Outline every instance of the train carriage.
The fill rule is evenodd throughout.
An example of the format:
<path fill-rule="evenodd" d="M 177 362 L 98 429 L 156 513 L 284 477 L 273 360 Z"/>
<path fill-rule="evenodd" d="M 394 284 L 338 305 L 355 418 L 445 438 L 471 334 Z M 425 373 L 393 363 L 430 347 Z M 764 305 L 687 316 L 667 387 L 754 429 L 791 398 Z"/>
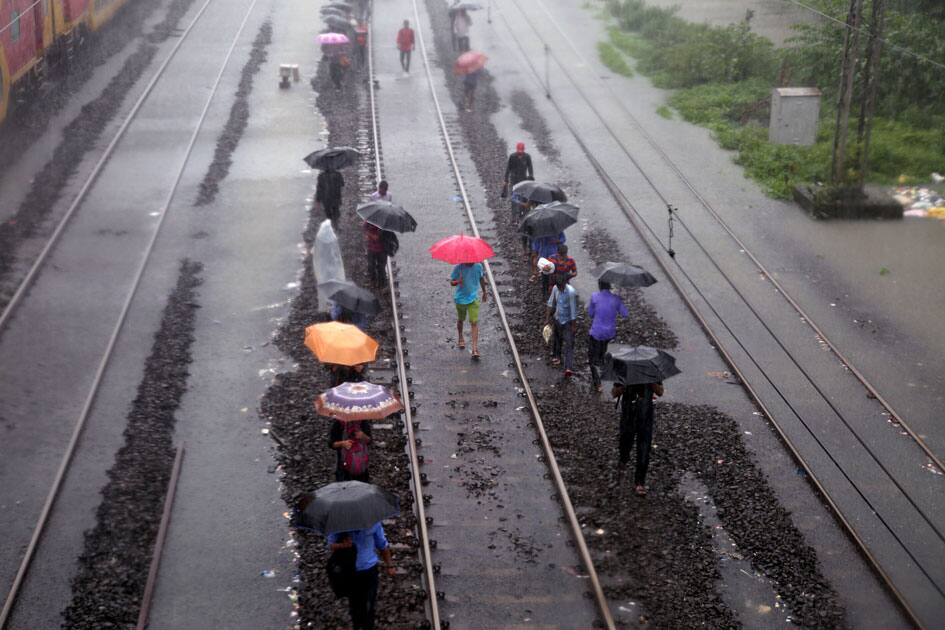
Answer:
<path fill-rule="evenodd" d="M 43 80 L 47 63 L 58 61 L 71 56 L 86 33 L 100 30 L 128 0 L 0 0 L 0 125 L 5 120 L 17 91 L 27 90 Z"/>

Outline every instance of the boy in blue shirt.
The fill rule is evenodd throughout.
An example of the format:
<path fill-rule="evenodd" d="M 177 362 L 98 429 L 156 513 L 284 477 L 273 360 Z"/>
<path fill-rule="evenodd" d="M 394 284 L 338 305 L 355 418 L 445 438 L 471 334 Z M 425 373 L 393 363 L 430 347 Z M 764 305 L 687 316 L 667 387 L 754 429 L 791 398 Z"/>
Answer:
<path fill-rule="evenodd" d="M 378 549 L 384 560 L 388 575 L 392 577 L 396 574 L 389 545 L 384 532 L 382 524 L 379 522 L 369 528 L 350 532 L 329 534 L 327 540 L 329 548 L 332 552 L 347 548 L 356 547 L 355 571 L 348 596 L 353 628 L 358 629 L 370 630 L 374 628 L 374 622 L 378 585 Z"/>
<path fill-rule="evenodd" d="M 478 341 L 478 335 L 479 331 L 478 320 L 480 301 L 479 294 L 480 287 L 482 291 L 481 301 L 485 302 L 487 298 L 485 280 L 483 275 L 484 269 L 482 263 L 462 263 L 455 266 L 451 274 L 450 283 L 454 288 L 454 300 L 457 316 L 458 348 L 465 349 L 464 328 L 464 322 L 468 314 L 470 322 L 472 351 L 472 358 L 479 360 Z"/>

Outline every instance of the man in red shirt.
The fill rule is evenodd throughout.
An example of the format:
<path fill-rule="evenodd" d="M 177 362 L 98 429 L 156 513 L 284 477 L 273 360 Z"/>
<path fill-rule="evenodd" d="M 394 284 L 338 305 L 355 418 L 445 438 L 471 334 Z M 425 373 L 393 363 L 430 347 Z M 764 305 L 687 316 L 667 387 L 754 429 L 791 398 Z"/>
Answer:
<path fill-rule="evenodd" d="M 400 63 L 405 73 L 409 73 L 411 53 L 414 48 L 414 31 L 410 28 L 408 20 L 404 20 L 403 27 L 397 32 L 397 46 L 400 52 Z"/>
<path fill-rule="evenodd" d="M 372 283 L 375 287 L 382 287 L 386 281 L 386 268 L 387 256 L 383 242 L 381 229 L 365 221 L 363 227 L 366 252 L 367 252 L 369 276 Z"/>
<path fill-rule="evenodd" d="M 560 275 L 565 276 L 568 282 L 577 275 L 577 269 L 575 260 L 568 255 L 568 249 L 566 244 L 560 244 L 557 253 L 547 260 L 554 263 L 555 267 L 553 277 Z M 548 280 L 549 276 L 542 276 L 543 291 L 546 295 L 550 293 L 551 289 Z"/>

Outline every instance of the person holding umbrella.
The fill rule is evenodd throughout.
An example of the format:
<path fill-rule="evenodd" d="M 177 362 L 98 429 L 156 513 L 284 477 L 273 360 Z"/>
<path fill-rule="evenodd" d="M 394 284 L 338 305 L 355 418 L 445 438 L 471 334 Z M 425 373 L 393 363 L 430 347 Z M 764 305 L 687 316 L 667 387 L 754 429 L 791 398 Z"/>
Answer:
<path fill-rule="evenodd" d="M 465 8 L 462 8 L 454 12 L 451 12 L 452 22 L 452 31 L 454 38 L 456 49 L 461 53 L 466 52 L 470 50 L 469 30 L 471 26 L 472 21 Z"/>
<path fill-rule="evenodd" d="M 450 283 L 454 288 L 454 302 L 457 314 L 457 344 L 460 349 L 466 348 L 463 332 L 465 319 L 468 315 L 470 321 L 472 350 L 472 358 L 477 361 L 480 357 L 478 349 L 478 318 L 480 302 L 479 290 L 482 289 L 481 302 L 487 301 L 488 294 L 486 288 L 482 261 L 494 255 L 492 247 L 482 239 L 463 235 L 454 235 L 440 240 L 432 246 L 429 251 L 434 259 L 442 260 L 455 265 L 450 276 Z"/>
<path fill-rule="evenodd" d="M 334 419 L 329 432 L 329 446 L 336 451 L 336 481 L 347 481 L 354 480 L 369 483 L 369 461 L 368 446 L 371 440 L 370 420 L 382 419 L 404 408 L 395 395 L 385 387 L 365 382 L 345 382 L 319 395 L 315 402 L 315 407 L 319 414 Z"/>
<path fill-rule="evenodd" d="M 555 278 L 555 285 L 547 302 L 545 325 L 550 323 L 552 315 L 554 315 L 554 323 L 552 365 L 557 366 L 561 364 L 563 354 L 565 378 L 574 375 L 573 368 L 574 335 L 576 330 L 577 310 L 577 292 L 568 282 L 567 276 L 559 273 Z"/>
<path fill-rule="evenodd" d="M 621 298 L 611 292 L 611 284 L 605 280 L 598 280 L 599 291 L 592 294 L 590 301 L 587 306 L 587 312 L 592 321 L 588 339 L 588 359 L 592 380 L 592 384 L 599 393 L 603 390 L 599 369 L 603 362 L 609 342 L 616 336 L 616 319 L 618 315 L 628 317 L 629 313 Z"/>
<path fill-rule="evenodd" d="M 312 529 L 326 535 L 328 548 L 332 555 L 329 559 L 329 575 L 331 580 L 334 556 L 353 552 L 353 570 L 343 572 L 344 583 L 338 595 L 348 597 L 352 626 L 355 630 L 373 630 L 379 581 L 379 552 L 389 577 L 396 576 L 392 553 L 382 525 L 382 520 L 399 515 L 399 502 L 396 496 L 376 486 L 355 481 L 330 483 L 301 499 L 294 520 L 298 527 Z"/>
<path fill-rule="evenodd" d="M 342 191 L 345 184 L 345 181 L 341 173 L 330 166 L 318 174 L 317 181 L 315 199 L 316 203 L 321 206 L 327 217 L 335 226 L 340 215 L 340 207 L 342 199 Z"/>
<path fill-rule="evenodd" d="M 468 51 L 461 54 L 454 63 L 454 75 L 463 76 L 463 104 L 465 111 L 470 112 L 473 106 L 476 87 L 482 71 L 487 61 L 487 56 L 481 52 L 475 51 Z"/>
<path fill-rule="evenodd" d="M 655 410 L 654 399 L 664 394 L 663 380 L 680 372 L 673 357 L 667 353 L 647 346 L 631 347 L 615 347 L 613 352 L 607 354 L 607 371 L 615 380 L 611 395 L 619 401 L 620 415 L 618 477 L 629 462 L 630 452 L 636 442 L 636 465 L 634 475 L 634 492 L 641 497 L 647 494 L 646 479 L 652 442 Z"/>

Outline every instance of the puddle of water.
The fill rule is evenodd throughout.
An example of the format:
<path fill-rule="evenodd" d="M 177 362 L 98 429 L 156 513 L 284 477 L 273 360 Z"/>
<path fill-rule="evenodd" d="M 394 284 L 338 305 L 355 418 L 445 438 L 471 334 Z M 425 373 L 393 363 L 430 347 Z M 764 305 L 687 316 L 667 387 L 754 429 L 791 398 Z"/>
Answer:
<path fill-rule="evenodd" d="M 713 547 L 719 559 L 719 568 L 723 578 L 719 588 L 721 596 L 746 628 L 782 628 L 791 621 L 790 612 L 777 593 L 773 582 L 753 568 L 749 560 L 745 559 L 717 516 L 717 509 L 704 484 L 692 474 L 686 473 L 680 481 L 679 491 L 685 499 L 697 508 L 703 523 L 709 528 L 712 534 Z"/>

